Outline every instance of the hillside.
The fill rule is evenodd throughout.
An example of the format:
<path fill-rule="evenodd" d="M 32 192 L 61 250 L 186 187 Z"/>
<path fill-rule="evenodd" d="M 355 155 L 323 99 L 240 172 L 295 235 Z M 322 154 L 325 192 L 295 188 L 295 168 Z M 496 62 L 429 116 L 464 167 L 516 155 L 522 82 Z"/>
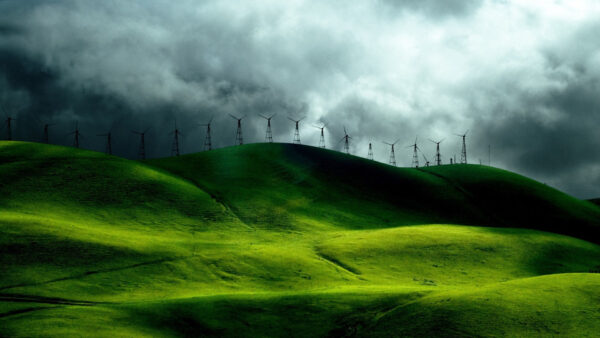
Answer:
<path fill-rule="evenodd" d="M 600 198 L 596 198 L 592 199 L 589 199 L 588 201 L 598 206 L 600 206 Z"/>
<path fill-rule="evenodd" d="M 571 235 L 598 243 L 600 239 L 600 209 L 588 202 L 579 200 L 538 182 L 504 170 L 480 165 L 450 165 L 417 169 L 409 168 L 396 168 L 361 158 L 319 148 L 288 144 L 253 144 L 240 147 L 232 147 L 216 151 L 148 161 L 150 165 L 161 168 L 186 179 L 208 192 L 238 215 L 244 221 L 254 225 L 264 223 L 284 227 L 305 226 L 302 218 L 346 229 L 357 229 L 391 227 L 406 225 L 439 223 L 510 227 L 535 229 Z M 286 219 L 290 215 L 296 216 L 293 220 Z"/>
<path fill-rule="evenodd" d="M 599 329 L 597 320 L 600 285 L 600 271 L 600 248 L 597 237 L 600 220 L 600 208 L 518 175 L 494 168 L 460 165 L 412 169 L 396 168 L 327 150 L 284 144 L 254 144 L 177 157 L 139 162 L 72 148 L 21 142 L 0 142 L 0 296 L 0 336 L 58 336 L 86 334 L 122 336 L 223 335 L 227 336 L 426 335 L 433 333 L 448 335 L 591 335 Z"/>

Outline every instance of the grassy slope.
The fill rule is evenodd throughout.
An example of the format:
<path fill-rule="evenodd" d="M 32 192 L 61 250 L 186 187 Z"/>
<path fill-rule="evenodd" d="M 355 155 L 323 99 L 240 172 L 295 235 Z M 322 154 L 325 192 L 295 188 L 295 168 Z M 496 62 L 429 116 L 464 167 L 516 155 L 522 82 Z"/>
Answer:
<path fill-rule="evenodd" d="M 600 198 L 596 198 L 592 199 L 588 199 L 587 201 L 595 205 L 600 206 Z"/>
<path fill-rule="evenodd" d="M 573 273 L 600 269 L 600 245 L 552 233 L 521 229 L 426 224 L 445 223 L 500 226 L 512 221 L 513 226 L 565 232 L 550 219 L 525 216 L 506 210 L 506 205 L 517 197 L 533 202 L 532 215 L 551 205 L 552 216 L 568 220 L 579 236 L 590 240 L 599 215 L 596 207 L 514 174 L 478 166 L 429 168 L 425 170 L 398 169 L 333 152 L 288 145 L 249 145 L 177 158 L 148 161 L 151 166 L 91 152 L 61 147 L 2 141 L 0 147 L 0 263 L 4 267 L 0 285 L 0 333 L 21 335 L 76 334 L 90 330 L 108 335 L 172 334 L 269 335 L 348 333 L 421 333 L 444 328 L 446 333 L 506 334 L 595 332 L 593 301 L 600 297 L 600 275 Z M 493 190 L 504 195 L 489 203 Z"/>
<path fill-rule="evenodd" d="M 495 224 L 510 227 L 521 227 L 537 229 L 570 235 L 598 243 L 600 239 L 599 214 L 600 209 L 591 202 L 577 199 L 531 179 L 496 168 L 471 165 L 455 165 L 451 166 L 430 167 L 423 170 L 445 179 L 451 184 L 464 191 L 471 203 L 495 218 Z"/>
<path fill-rule="evenodd" d="M 440 223 L 528 228 L 566 234 L 596 242 L 600 241 L 600 209 L 589 202 L 576 199 L 550 187 L 516 174 L 496 168 L 474 165 L 462 165 L 431 167 L 417 170 L 409 168 L 394 168 L 380 163 L 317 148 L 287 144 L 253 144 L 185 156 L 147 161 L 152 165 L 162 168 L 187 179 L 209 192 L 237 213 L 241 219 L 256 226 L 263 223 L 268 226 L 291 227 L 298 226 L 304 228 L 316 219 L 323 223 L 347 229 L 379 228 L 406 225 Z"/>

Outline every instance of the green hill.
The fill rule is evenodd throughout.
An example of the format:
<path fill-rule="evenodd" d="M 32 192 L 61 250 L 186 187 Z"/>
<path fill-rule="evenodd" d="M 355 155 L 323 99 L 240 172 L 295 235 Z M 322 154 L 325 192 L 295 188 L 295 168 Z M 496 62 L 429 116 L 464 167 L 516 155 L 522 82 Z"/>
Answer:
<path fill-rule="evenodd" d="M 287 144 L 254 144 L 177 157 L 140 162 L 72 148 L 21 142 L 0 142 L 0 322 L 0 336 L 58 336 L 87 334 L 119 336 L 223 335 L 227 336 L 400 335 L 593 335 L 597 328 L 600 273 L 600 250 L 599 241 L 600 207 L 576 199 L 544 185 L 510 172 L 482 166 L 460 165 L 413 169 L 397 168 L 327 150 Z"/>
<path fill-rule="evenodd" d="M 598 206 L 600 206 L 600 198 L 596 198 L 592 199 L 589 199 L 588 201 Z"/>
<path fill-rule="evenodd" d="M 231 147 L 217 151 L 149 161 L 151 165 L 164 169 L 188 180 L 209 193 L 249 224 L 286 227 L 303 226 L 303 218 L 321 223 L 346 229 L 357 229 L 391 227 L 406 225 L 440 223 L 529 228 L 571 235 L 595 242 L 600 241 L 600 209 L 588 202 L 576 199 L 552 188 L 508 171 L 479 165 L 459 165 L 431 167 L 416 170 L 411 168 L 398 168 L 333 151 L 291 144 L 253 144 L 240 147 Z"/>

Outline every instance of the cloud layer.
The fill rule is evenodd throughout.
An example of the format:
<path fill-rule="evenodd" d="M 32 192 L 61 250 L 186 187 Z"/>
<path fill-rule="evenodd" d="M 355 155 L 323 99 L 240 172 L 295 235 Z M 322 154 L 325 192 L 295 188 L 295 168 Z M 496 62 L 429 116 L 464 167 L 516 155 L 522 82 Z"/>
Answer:
<path fill-rule="evenodd" d="M 13 129 L 17 139 L 40 139 L 44 123 L 52 122 L 51 142 L 70 145 L 69 133 L 77 120 L 85 137 L 83 147 L 104 150 L 101 133 L 113 130 L 115 154 L 135 158 L 138 137 L 129 131 L 149 128 L 149 156 L 168 156 L 171 148 L 169 133 L 176 121 L 184 133 L 183 152 L 201 151 L 204 131 L 199 125 L 214 117 L 214 142 L 217 148 L 234 144 L 236 122 L 227 115 L 245 116 L 244 129 L 246 142 L 263 142 L 266 123 L 257 114 L 278 114 L 273 120 L 275 141 L 290 142 L 294 124 L 285 117 L 306 117 L 301 132 L 302 143 L 318 144 L 318 131 L 312 123 L 328 123 L 327 146 L 342 149 L 343 125 L 353 137 L 352 153 L 366 157 L 368 141 L 373 141 L 376 160 L 387 161 L 388 150 L 382 142 L 399 140 L 398 164 L 410 166 L 411 150 L 406 147 L 418 136 L 420 148 L 432 159 L 435 145 L 426 139 L 445 139 L 441 145 L 444 163 L 460 152 L 460 138 L 453 134 L 469 130 L 468 147 L 471 162 L 487 162 L 489 144 L 492 164 L 528 175 L 583 198 L 600 196 L 600 134 L 595 131 L 600 121 L 600 37 L 600 5 L 595 0 L 544 2 L 494 0 L 321 2 L 295 1 L 141 1 L 0 1 L 0 101 L 8 112 L 19 118 Z"/>

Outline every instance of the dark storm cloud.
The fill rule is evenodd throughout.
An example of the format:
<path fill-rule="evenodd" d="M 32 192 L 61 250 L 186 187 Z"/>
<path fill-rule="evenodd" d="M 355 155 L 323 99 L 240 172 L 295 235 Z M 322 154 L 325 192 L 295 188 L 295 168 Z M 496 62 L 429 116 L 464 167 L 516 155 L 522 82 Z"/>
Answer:
<path fill-rule="evenodd" d="M 0 103 L 18 117 L 13 129 L 19 139 L 40 140 L 44 123 L 53 123 L 51 141 L 70 146 L 75 120 L 80 124 L 85 148 L 103 151 L 103 139 L 95 135 L 112 130 L 116 155 L 136 158 L 138 137 L 130 131 L 150 128 L 148 139 L 149 157 L 168 156 L 171 150 L 171 131 L 176 125 L 183 131 L 182 152 L 201 151 L 205 128 L 198 125 L 213 118 L 213 143 L 217 148 L 234 144 L 236 123 L 229 115 L 246 116 L 243 122 L 245 143 L 264 141 L 266 122 L 257 115 L 275 115 L 273 127 L 275 141 L 291 142 L 294 123 L 287 117 L 302 118 L 300 134 L 303 144 L 317 144 L 319 131 L 311 125 L 326 123 L 327 146 L 340 149 L 344 126 L 352 137 L 351 152 L 364 157 L 370 140 L 378 160 L 387 162 L 389 147 L 380 142 L 400 140 L 396 149 L 398 164 L 409 165 L 412 153 L 408 147 L 418 135 L 420 147 L 431 161 L 436 146 L 426 139 L 440 139 L 444 164 L 460 152 L 460 138 L 454 135 L 470 129 L 468 143 L 470 162 L 487 162 L 489 144 L 492 150 L 492 164 L 523 173 L 581 197 L 597 196 L 600 191 L 589 188 L 589 182 L 600 183 L 600 158 L 593 152 L 600 144 L 593 127 L 598 125 L 598 88 L 600 61 L 597 36 L 599 11 L 591 2 L 554 2 L 545 6 L 524 1 L 459 0 L 443 1 L 308 2 L 302 1 L 177 1 L 54 1 L 0 1 Z"/>
<path fill-rule="evenodd" d="M 420 13 L 436 18 L 452 16 L 453 17 L 466 15 L 476 10 L 483 2 L 483 0 L 446 0 L 442 1 L 436 0 L 383 0 L 384 3 L 397 10 Z"/>
<path fill-rule="evenodd" d="M 598 196 L 597 188 L 600 184 L 600 153 L 597 149 L 600 144 L 600 135 L 597 131 L 600 121 L 600 71 L 598 67 L 600 52 L 598 48 L 600 41 L 595 33 L 600 28 L 597 23 L 589 23 L 577 29 L 559 45 L 545 46 L 541 50 L 544 67 L 543 77 L 544 83 L 534 89 L 525 90 L 514 85 L 514 81 L 509 78 L 505 79 L 499 90 L 509 98 L 497 101 L 492 109 L 494 118 L 483 118 L 475 124 L 480 128 L 474 136 L 475 144 L 494 144 L 494 156 L 501 158 L 504 166 L 520 172 L 531 173 L 538 179 L 585 196 Z M 546 83 L 554 83 L 547 87 Z"/>

